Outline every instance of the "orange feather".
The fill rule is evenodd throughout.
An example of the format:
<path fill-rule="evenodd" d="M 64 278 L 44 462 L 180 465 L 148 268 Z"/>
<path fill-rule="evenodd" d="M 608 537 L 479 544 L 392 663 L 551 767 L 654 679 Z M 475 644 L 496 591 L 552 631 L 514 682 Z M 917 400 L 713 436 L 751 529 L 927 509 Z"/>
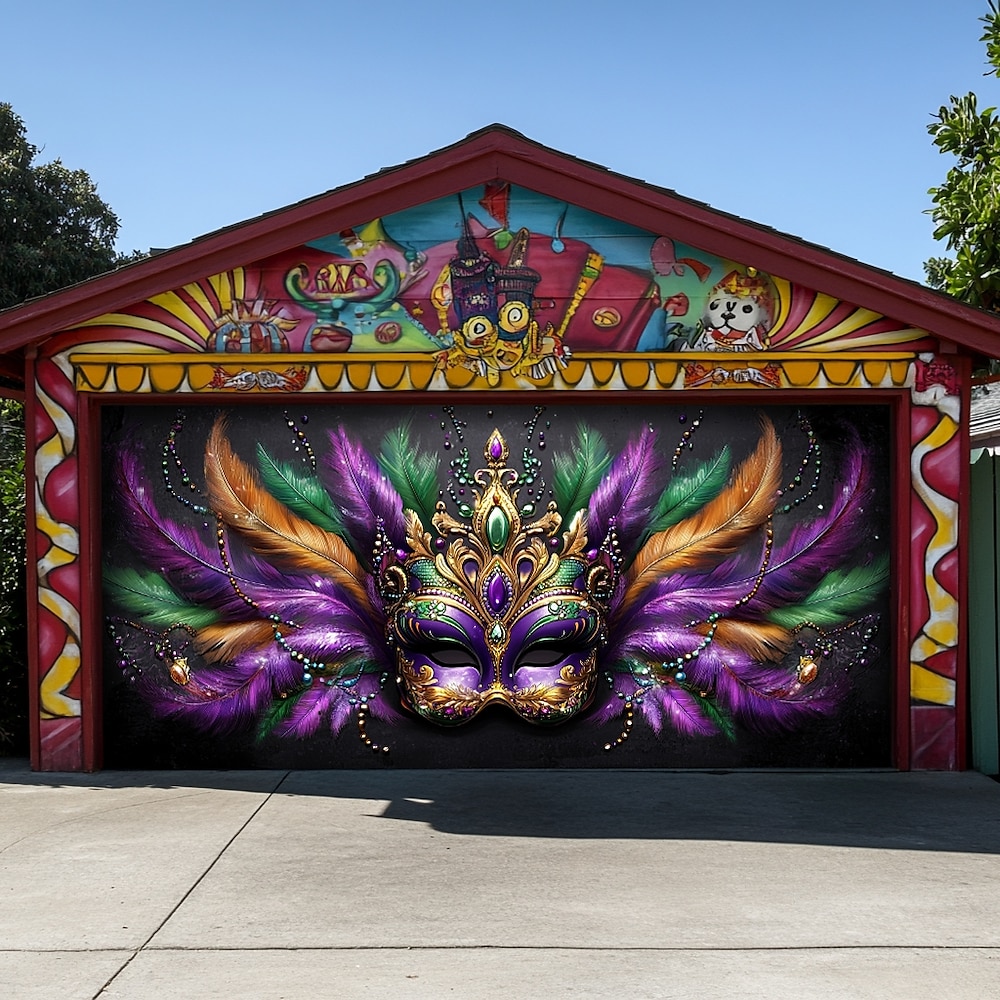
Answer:
<path fill-rule="evenodd" d="M 249 650 L 261 647 L 274 640 L 274 627 L 267 621 L 256 620 L 251 622 L 218 623 L 198 629 L 194 642 L 195 648 L 207 662 L 227 662 Z"/>
<path fill-rule="evenodd" d="M 354 597 L 361 609 L 368 612 L 372 610 L 363 582 L 363 571 L 356 557 L 340 537 L 294 514 L 261 486 L 254 471 L 235 455 L 226 436 L 221 419 L 216 421 L 209 438 L 205 459 L 206 486 L 211 506 L 229 527 L 240 534 L 253 551 L 283 563 L 289 567 L 332 577 Z"/>
<path fill-rule="evenodd" d="M 788 652 L 793 642 L 793 634 L 784 627 L 769 623 L 756 623 L 734 619 L 721 619 L 716 624 L 713 640 L 719 645 L 744 652 L 756 661 L 778 661 Z M 707 634 L 708 626 L 697 629 L 703 634 Z"/>
<path fill-rule="evenodd" d="M 629 607 L 647 587 L 663 576 L 681 569 L 693 569 L 717 563 L 738 549 L 752 533 L 761 527 L 773 511 L 781 481 L 781 447 L 771 422 L 765 419 L 760 440 L 754 452 L 737 468 L 729 485 L 697 513 L 673 526 L 651 536 L 630 567 L 621 609 Z"/>

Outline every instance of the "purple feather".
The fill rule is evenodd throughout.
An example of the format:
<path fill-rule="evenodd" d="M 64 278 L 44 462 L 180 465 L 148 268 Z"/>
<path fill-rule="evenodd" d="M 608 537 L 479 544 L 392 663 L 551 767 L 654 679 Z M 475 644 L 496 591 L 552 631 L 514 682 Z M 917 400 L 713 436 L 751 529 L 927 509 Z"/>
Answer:
<path fill-rule="evenodd" d="M 598 725 L 608 722 L 620 716 L 624 711 L 625 700 L 633 698 L 642 689 L 629 672 L 619 672 L 613 676 L 613 687 L 611 695 L 594 704 L 592 713 L 589 717 L 590 721 Z"/>
<path fill-rule="evenodd" d="M 641 710 L 654 732 L 659 734 L 666 720 L 678 731 L 686 736 L 708 736 L 717 734 L 719 730 L 715 723 L 702 713 L 698 705 L 699 699 L 685 689 L 675 684 L 669 684 L 646 690 L 642 699 Z"/>
<path fill-rule="evenodd" d="M 677 625 L 704 620 L 712 611 L 725 615 L 747 593 L 761 565 L 762 550 L 741 553 L 714 567 L 693 573 L 676 573 L 662 577 L 649 586 L 640 599 L 624 610 L 612 609 L 609 623 L 610 646 L 616 647 L 632 634 L 662 625 Z"/>
<path fill-rule="evenodd" d="M 665 662 L 694 651 L 703 640 L 702 636 L 692 630 L 679 626 L 669 626 L 660 624 L 642 631 L 637 631 L 623 637 L 614 649 L 608 648 L 606 654 L 614 663 L 624 658 L 633 657 L 649 662 Z"/>
<path fill-rule="evenodd" d="M 179 524 L 159 513 L 152 499 L 152 490 L 139 465 L 138 455 L 123 449 L 117 469 L 121 502 L 132 523 L 139 529 L 145 562 L 151 568 L 161 572 L 180 593 L 193 602 L 210 606 L 224 618 L 241 620 L 248 617 L 247 606 L 234 591 L 215 544 L 205 541 L 198 529 Z"/>
<path fill-rule="evenodd" d="M 334 667 L 338 665 L 357 658 L 376 664 L 380 670 L 387 670 L 391 665 L 383 644 L 374 644 L 349 623 L 329 621 L 324 623 L 292 629 L 280 629 L 282 638 L 294 651 Z"/>
<path fill-rule="evenodd" d="M 591 496 L 587 516 L 588 537 L 591 545 L 598 546 L 603 542 L 611 525 L 615 525 L 622 551 L 630 558 L 658 500 L 663 486 L 661 473 L 664 465 L 663 456 L 655 449 L 656 433 L 645 428 L 640 436 L 630 441 L 614 460 L 608 472 Z"/>
<path fill-rule="evenodd" d="M 289 737 L 304 739 L 314 734 L 319 727 L 324 716 L 335 702 L 348 702 L 348 696 L 341 690 L 336 688 L 314 687 L 305 691 L 298 699 L 286 718 L 276 725 L 273 730 L 274 735 L 281 737 Z"/>
<path fill-rule="evenodd" d="M 227 550 L 232 571 L 241 589 L 258 606 L 256 611 L 237 595 L 217 547 L 204 539 L 198 529 L 176 523 L 160 514 L 152 500 L 151 490 L 134 454 L 123 451 L 118 471 L 123 505 L 132 522 L 143 527 L 143 543 L 147 564 L 164 574 L 179 593 L 192 602 L 210 607 L 225 621 L 246 621 L 275 614 L 283 618 L 293 617 L 296 622 L 334 618 L 346 628 L 349 624 L 372 643 L 381 642 L 383 623 L 380 615 L 361 614 L 346 591 L 331 578 L 288 573 L 245 551 L 238 539 L 227 537 Z"/>
<path fill-rule="evenodd" d="M 406 534 L 402 500 L 375 460 L 364 447 L 351 439 L 343 427 L 330 432 L 331 453 L 326 457 L 321 475 L 325 486 L 339 511 L 355 552 L 364 559 L 371 560 L 378 524 L 382 523 L 394 548 L 405 544 Z"/>
<path fill-rule="evenodd" d="M 298 626 L 333 624 L 346 633 L 351 633 L 375 646 L 381 647 L 384 643 L 384 620 L 380 614 L 373 615 L 359 610 L 351 597 L 331 579 L 319 577 L 306 578 L 284 578 L 269 587 L 265 578 L 259 590 L 250 591 L 263 617 L 275 615 Z"/>
<path fill-rule="evenodd" d="M 786 731 L 798 726 L 807 718 L 825 715 L 835 710 L 842 695 L 843 676 L 826 672 L 825 682 L 802 685 L 788 668 L 757 663 L 743 653 L 709 646 L 686 669 L 692 683 L 713 693 L 720 704 L 746 725 L 766 734 Z"/>
<path fill-rule="evenodd" d="M 301 669 L 281 647 L 273 646 L 248 652 L 223 665 L 200 666 L 192 672 L 189 683 L 181 687 L 164 678 L 154 678 L 147 672 L 143 674 L 143 692 L 154 710 L 159 716 L 183 718 L 198 728 L 215 733 L 229 733 L 251 724 L 278 692 L 293 688 L 301 678 Z"/>
<path fill-rule="evenodd" d="M 377 710 L 385 701 L 381 694 L 377 679 L 366 675 L 350 693 L 339 687 L 313 687 L 306 691 L 297 702 L 287 717 L 274 728 L 273 733 L 280 737 L 306 738 L 314 733 L 328 714 L 330 731 L 335 735 L 341 731 L 355 713 L 357 697 L 363 696 L 369 698 L 368 705 L 373 714 L 381 718 L 387 713 Z"/>
<path fill-rule="evenodd" d="M 864 510 L 873 493 L 864 463 L 864 453 L 857 447 L 849 452 L 843 471 L 843 479 L 833 498 L 829 512 L 809 522 L 797 524 L 785 542 L 775 548 L 761 584 L 755 596 L 740 611 L 745 617 L 761 619 L 767 612 L 783 605 L 799 601 L 815 587 L 830 570 L 842 564 L 864 534 Z M 755 572 L 736 582 L 750 590 Z"/>

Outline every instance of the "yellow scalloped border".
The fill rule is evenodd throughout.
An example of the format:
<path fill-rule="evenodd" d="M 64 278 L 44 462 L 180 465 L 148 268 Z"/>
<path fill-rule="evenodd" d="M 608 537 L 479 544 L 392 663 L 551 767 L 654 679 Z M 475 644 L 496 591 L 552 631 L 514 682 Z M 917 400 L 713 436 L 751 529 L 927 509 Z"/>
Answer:
<path fill-rule="evenodd" d="M 120 354 L 83 353 L 71 355 L 77 391 L 83 392 L 150 393 L 212 393 L 223 391 L 267 394 L 345 392 L 396 392 L 463 389 L 472 391 L 597 390 L 739 389 L 900 388 L 906 384 L 913 353 L 803 354 L 799 352 L 721 355 L 691 352 L 683 355 L 637 354 L 608 355 L 577 354 L 555 373 L 536 380 L 504 372 L 494 385 L 476 371 L 463 367 L 438 369 L 434 356 L 350 354 L 339 355 L 291 354 L 260 355 Z M 262 372 L 279 373 L 293 369 L 305 372 L 301 387 L 262 386 L 252 377 Z M 243 375 L 246 388 L 218 387 L 218 381 Z"/>

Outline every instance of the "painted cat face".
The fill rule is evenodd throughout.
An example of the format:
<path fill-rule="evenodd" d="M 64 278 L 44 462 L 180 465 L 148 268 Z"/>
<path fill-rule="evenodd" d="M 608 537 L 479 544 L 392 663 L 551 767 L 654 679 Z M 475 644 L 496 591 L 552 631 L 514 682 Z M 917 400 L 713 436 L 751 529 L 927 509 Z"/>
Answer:
<path fill-rule="evenodd" d="M 490 467 L 477 471 L 475 480 L 480 486 L 469 521 L 456 521 L 441 502 L 433 519 L 439 536 L 434 541 L 411 512 L 408 529 L 411 554 L 382 578 L 400 594 L 388 615 L 387 640 L 395 649 L 398 682 L 403 703 L 428 721 L 451 726 L 470 721 L 489 704 L 502 703 L 528 722 L 550 724 L 566 721 L 588 705 L 596 684 L 597 654 L 605 639 L 606 608 L 615 581 L 611 562 L 599 550 L 588 551 L 582 511 L 562 535 L 557 534 L 562 520 L 552 503 L 541 519 L 523 524 L 518 509 L 515 471 L 504 468 L 508 446 L 495 430 L 484 451 Z"/>

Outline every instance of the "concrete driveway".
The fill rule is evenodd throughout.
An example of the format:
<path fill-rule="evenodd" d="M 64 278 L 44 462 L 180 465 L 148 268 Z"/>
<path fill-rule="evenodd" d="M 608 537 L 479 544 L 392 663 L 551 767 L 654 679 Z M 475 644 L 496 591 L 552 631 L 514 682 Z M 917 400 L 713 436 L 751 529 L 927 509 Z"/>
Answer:
<path fill-rule="evenodd" d="M 104 772 L 98 775 L 32 774 L 23 761 L 0 761 L 0 996 L 13 1000 L 190 998 L 316 1000 L 320 998 L 748 998 L 987 998 L 1000 993 L 1000 785 L 977 773 L 892 773 L 588 771 L 416 771 Z"/>

